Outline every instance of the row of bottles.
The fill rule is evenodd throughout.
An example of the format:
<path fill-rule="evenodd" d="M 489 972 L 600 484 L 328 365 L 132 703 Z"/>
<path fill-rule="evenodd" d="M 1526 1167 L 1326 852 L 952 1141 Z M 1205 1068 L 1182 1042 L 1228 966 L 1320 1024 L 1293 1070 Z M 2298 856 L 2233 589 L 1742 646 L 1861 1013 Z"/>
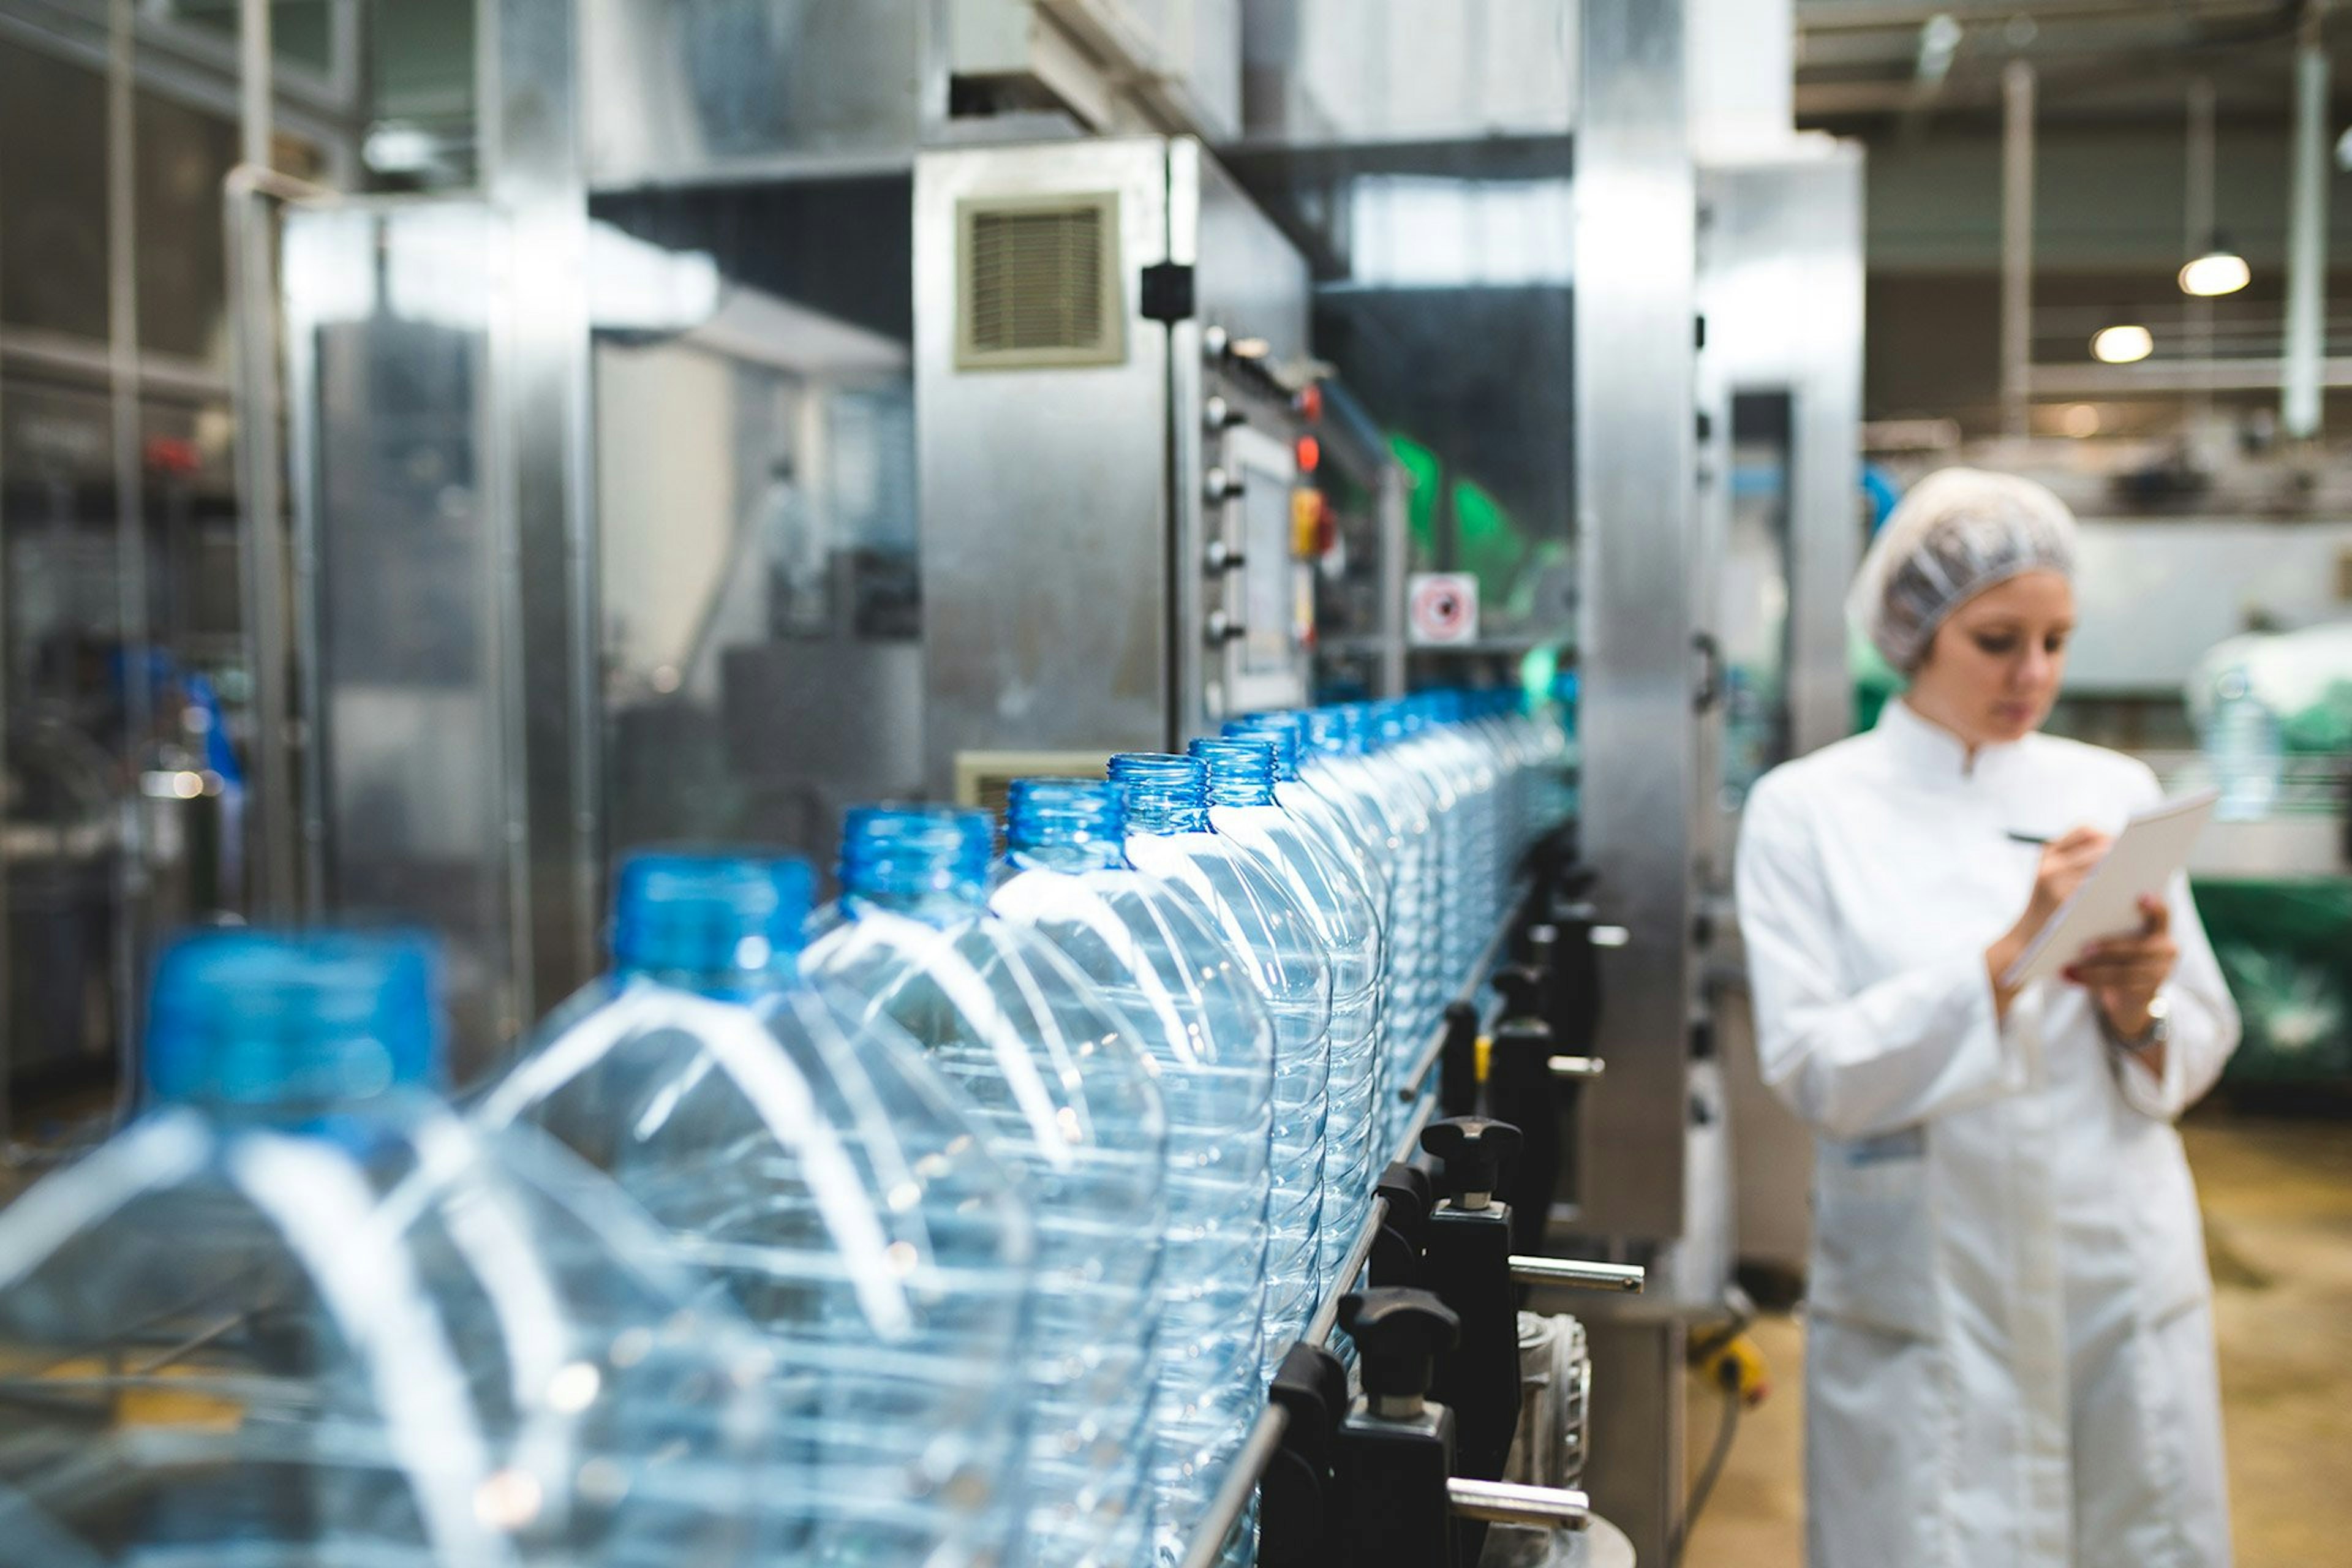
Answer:
<path fill-rule="evenodd" d="M 173 946 L 155 976 L 142 1115 L 0 1214 L 0 1563 L 611 1565 L 680 1562 L 1126 1568 L 1181 1557 L 1238 1454 L 1281 1357 L 1329 1296 L 1415 1103 L 1428 1045 L 1510 899 L 1513 866 L 1548 820 L 1559 731 L 1499 694 L 1454 692 L 1239 720 L 1181 753 L 1119 754 L 1104 780 L 1020 780 L 1002 826 L 971 810 L 871 806 L 848 815 L 835 902 L 814 910 L 812 870 L 789 857 L 683 852 L 635 855 L 619 869 L 609 972 L 542 1021 L 492 1079 L 458 1094 L 445 1080 L 434 950 L 411 932 L 211 931 Z M 1224 1544 L 1227 1562 L 1251 1560 L 1246 1518 Z"/>

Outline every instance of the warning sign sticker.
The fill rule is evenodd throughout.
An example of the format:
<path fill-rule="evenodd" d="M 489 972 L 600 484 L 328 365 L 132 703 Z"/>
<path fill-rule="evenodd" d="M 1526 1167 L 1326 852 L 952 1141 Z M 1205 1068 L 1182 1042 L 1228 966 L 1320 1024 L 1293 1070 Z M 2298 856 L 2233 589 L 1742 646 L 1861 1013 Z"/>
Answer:
<path fill-rule="evenodd" d="M 1460 645 L 1476 640 L 1478 633 L 1479 609 L 1478 583 L 1474 574 L 1455 573 L 1414 574 L 1409 578 L 1407 598 L 1408 643 L 1420 647 Z"/>

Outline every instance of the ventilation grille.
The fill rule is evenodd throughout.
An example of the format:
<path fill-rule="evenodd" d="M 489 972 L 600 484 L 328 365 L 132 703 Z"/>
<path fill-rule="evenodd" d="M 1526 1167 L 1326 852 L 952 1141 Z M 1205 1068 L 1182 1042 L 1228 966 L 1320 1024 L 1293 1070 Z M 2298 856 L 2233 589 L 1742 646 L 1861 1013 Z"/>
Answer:
<path fill-rule="evenodd" d="M 1111 748 L 1097 751 L 965 751 L 955 754 L 955 804 L 987 810 L 1001 822 L 1008 805 L 1010 783 L 1023 777 L 1054 777 L 1099 779 L 1105 776 Z"/>
<path fill-rule="evenodd" d="M 1116 195 L 1103 194 L 1038 200 L 964 202 L 960 209 L 958 367 L 962 369 L 1024 368 L 1109 364 L 1124 360 Z"/>

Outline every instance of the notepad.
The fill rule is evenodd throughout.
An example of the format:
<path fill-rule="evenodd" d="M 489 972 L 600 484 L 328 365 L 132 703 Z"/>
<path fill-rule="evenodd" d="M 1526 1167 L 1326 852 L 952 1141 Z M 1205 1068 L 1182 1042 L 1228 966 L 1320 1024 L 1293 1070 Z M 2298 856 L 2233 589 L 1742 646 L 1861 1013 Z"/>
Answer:
<path fill-rule="evenodd" d="M 2161 895 L 2186 866 L 2190 847 L 2212 814 L 2219 793 L 2208 790 L 2171 799 L 2128 820 L 2105 857 L 2087 873 L 2072 896 L 2049 919 L 2002 977 L 2003 987 L 2014 988 L 2061 972 L 2089 942 L 2139 932 L 2145 921 L 2137 903 L 2143 895 Z"/>

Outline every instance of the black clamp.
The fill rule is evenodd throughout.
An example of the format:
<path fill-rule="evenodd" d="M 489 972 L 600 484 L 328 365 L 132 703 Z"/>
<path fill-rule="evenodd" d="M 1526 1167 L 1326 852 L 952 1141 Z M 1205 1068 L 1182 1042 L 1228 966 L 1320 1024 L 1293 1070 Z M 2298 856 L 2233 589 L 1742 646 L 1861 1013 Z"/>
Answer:
<path fill-rule="evenodd" d="M 1422 1284 L 1423 1257 L 1431 1214 L 1436 1200 L 1436 1188 L 1430 1173 L 1414 1162 L 1391 1162 L 1379 1176 L 1374 1196 L 1385 1203 L 1384 1215 L 1369 1257 L 1370 1279 L 1374 1287 L 1411 1287 Z"/>
<path fill-rule="evenodd" d="M 1288 1350 L 1269 1388 L 1269 1403 L 1285 1413 L 1286 1420 L 1280 1444 L 1259 1479 L 1259 1542 L 1256 1560 L 1261 1568 L 1319 1568 L 1329 1560 L 1329 1542 L 1337 1508 L 1336 1436 L 1349 1411 L 1348 1377 L 1343 1364 L 1325 1348 L 1300 1342 Z"/>
<path fill-rule="evenodd" d="M 1337 1436 L 1340 1513 L 1335 1521 L 1333 1563 L 1354 1568 L 1455 1568 L 1449 1484 L 1454 1468 L 1454 1419 L 1451 1410 L 1428 1399 L 1434 1363 L 1459 1342 L 1460 1326 L 1453 1312 L 1425 1290 L 1379 1289 L 1342 1298 L 1339 1317 L 1358 1348 L 1365 1393 Z"/>

